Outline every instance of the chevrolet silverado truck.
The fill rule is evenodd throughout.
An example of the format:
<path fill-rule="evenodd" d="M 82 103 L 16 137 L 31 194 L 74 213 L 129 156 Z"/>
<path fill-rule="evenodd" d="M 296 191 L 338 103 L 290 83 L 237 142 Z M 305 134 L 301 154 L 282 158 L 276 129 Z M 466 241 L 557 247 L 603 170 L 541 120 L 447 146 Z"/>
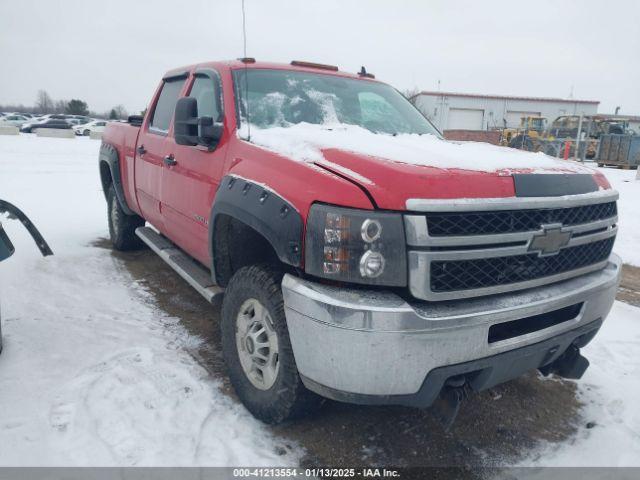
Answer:
<path fill-rule="evenodd" d="M 307 412 L 326 398 L 362 404 L 394 404 L 424 407 L 444 402 L 445 411 L 456 412 L 465 391 L 485 389 L 534 369 L 579 379 L 589 364 L 579 351 L 595 336 L 612 306 L 621 271 L 621 260 L 611 252 L 617 230 L 617 194 L 602 174 L 576 163 L 486 144 L 444 141 L 435 127 L 396 90 L 365 71 L 351 75 L 331 66 L 298 61 L 279 65 L 246 58 L 194 65 L 169 71 L 162 79 L 144 116 L 130 116 L 128 123 L 110 123 L 104 133 L 99 156 L 100 176 L 107 202 L 110 237 L 115 249 L 126 250 L 148 245 L 209 301 L 221 304 L 222 349 L 231 382 L 244 405 L 260 420 L 274 424 Z"/>

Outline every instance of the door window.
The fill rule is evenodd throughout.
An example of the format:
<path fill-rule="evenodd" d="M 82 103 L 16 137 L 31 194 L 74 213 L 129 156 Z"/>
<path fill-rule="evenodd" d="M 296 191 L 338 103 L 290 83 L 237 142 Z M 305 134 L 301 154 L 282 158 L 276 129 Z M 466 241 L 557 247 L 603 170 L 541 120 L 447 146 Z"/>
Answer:
<path fill-rule="evenodd" d="M 213 118 L 214 121 L 218 121 L 221 116 L 220 98 L 215 84 L 213 80 L 207 76 L 199 75 L 195 78 L 189 97 L 195 98 L 197 99 L 198 117 L 207 116 Z"/>
<path fill-rule="evenodd" d="M 157 132 L 164 133 L 168 131 L 175 108 L 178 96 L 184 84 L 185 78 L 178 78 L 180 79 L 169 80 L 165 81 L 154 110 L 150 125 L 151 129 Z"/>

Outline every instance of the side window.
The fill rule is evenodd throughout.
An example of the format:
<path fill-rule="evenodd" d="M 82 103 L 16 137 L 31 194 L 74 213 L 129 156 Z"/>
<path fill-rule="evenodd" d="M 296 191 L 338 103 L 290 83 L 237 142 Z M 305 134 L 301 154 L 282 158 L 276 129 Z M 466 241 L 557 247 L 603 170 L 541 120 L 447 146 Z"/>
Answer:
<path fill-rule="evenodd" d="M 198 75 L 196 77 L 190 92 L 189 97 L 196 98 L 198 107 L 198 117 L 207 116 L 213 118 L 214 121 L 218 121 L 221 116 L 221 110 L 219 94 L 214 80 L 206 76 Z"/>
<path fill-rule="evenodd" d="M 185 78 L 179 78 L 181 79 L 169 80 L 164 82 L 160 95 L 156 104 L 150 126 L 153 130 L 164 132 L 168 131 L 169 127 L 175 108 L 178 96 L 184 84 Z"/>

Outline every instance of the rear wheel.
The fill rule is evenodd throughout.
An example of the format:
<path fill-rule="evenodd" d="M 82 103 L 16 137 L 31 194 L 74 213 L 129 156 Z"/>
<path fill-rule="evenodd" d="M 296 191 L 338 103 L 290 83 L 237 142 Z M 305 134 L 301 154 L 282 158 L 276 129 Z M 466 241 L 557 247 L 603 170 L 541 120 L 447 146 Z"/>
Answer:
<path fill-rule="evenodd" d="M 231 382 L 241 401 L 255 417 L 267 423 L 276 424 L 311 412 L 320 406 L 322 399 L 305 388 L 299 376 L 289 337 L 284 310 L 284 304 L 281 289 L 282 274 L 268 265 L 242 267 L 235 273 L 226 289 L 222 307 L 222 348 Z"/>
<path fill-rule="evenodd" d="M 113 245 L 116 250 L 124 251 L 140 249 L 144 244 L 135 233 L 136 228 L 144 225 L 145 221 L 143 218 L 137 215 L 128 215 L 123 211 L 117 198 L 114 185 L 112 183 L 107 191 L 108 218 L 110 238 Z"/>

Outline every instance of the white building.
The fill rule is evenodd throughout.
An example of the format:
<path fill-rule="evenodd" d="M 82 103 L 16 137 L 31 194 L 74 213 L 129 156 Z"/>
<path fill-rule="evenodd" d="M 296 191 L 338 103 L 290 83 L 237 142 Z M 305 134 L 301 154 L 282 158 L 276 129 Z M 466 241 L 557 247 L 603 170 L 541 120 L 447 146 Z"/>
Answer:
<path fill-rule="evenodd" d="M 445 92 L 433 92 L 425 91 L 417 95 L 416 106 L 441 130 L 461 129 L 466 130 L 490 130 L 496 128 L 519 126 L 521 117 L 533 115 L 546 117 L 549 124 L 556 118 L 563 115 L 591 115 L 597 113 L 599 101 L 593 101 L 569 99 L 504 96 L 492 95 L 481 95 Z"/>

